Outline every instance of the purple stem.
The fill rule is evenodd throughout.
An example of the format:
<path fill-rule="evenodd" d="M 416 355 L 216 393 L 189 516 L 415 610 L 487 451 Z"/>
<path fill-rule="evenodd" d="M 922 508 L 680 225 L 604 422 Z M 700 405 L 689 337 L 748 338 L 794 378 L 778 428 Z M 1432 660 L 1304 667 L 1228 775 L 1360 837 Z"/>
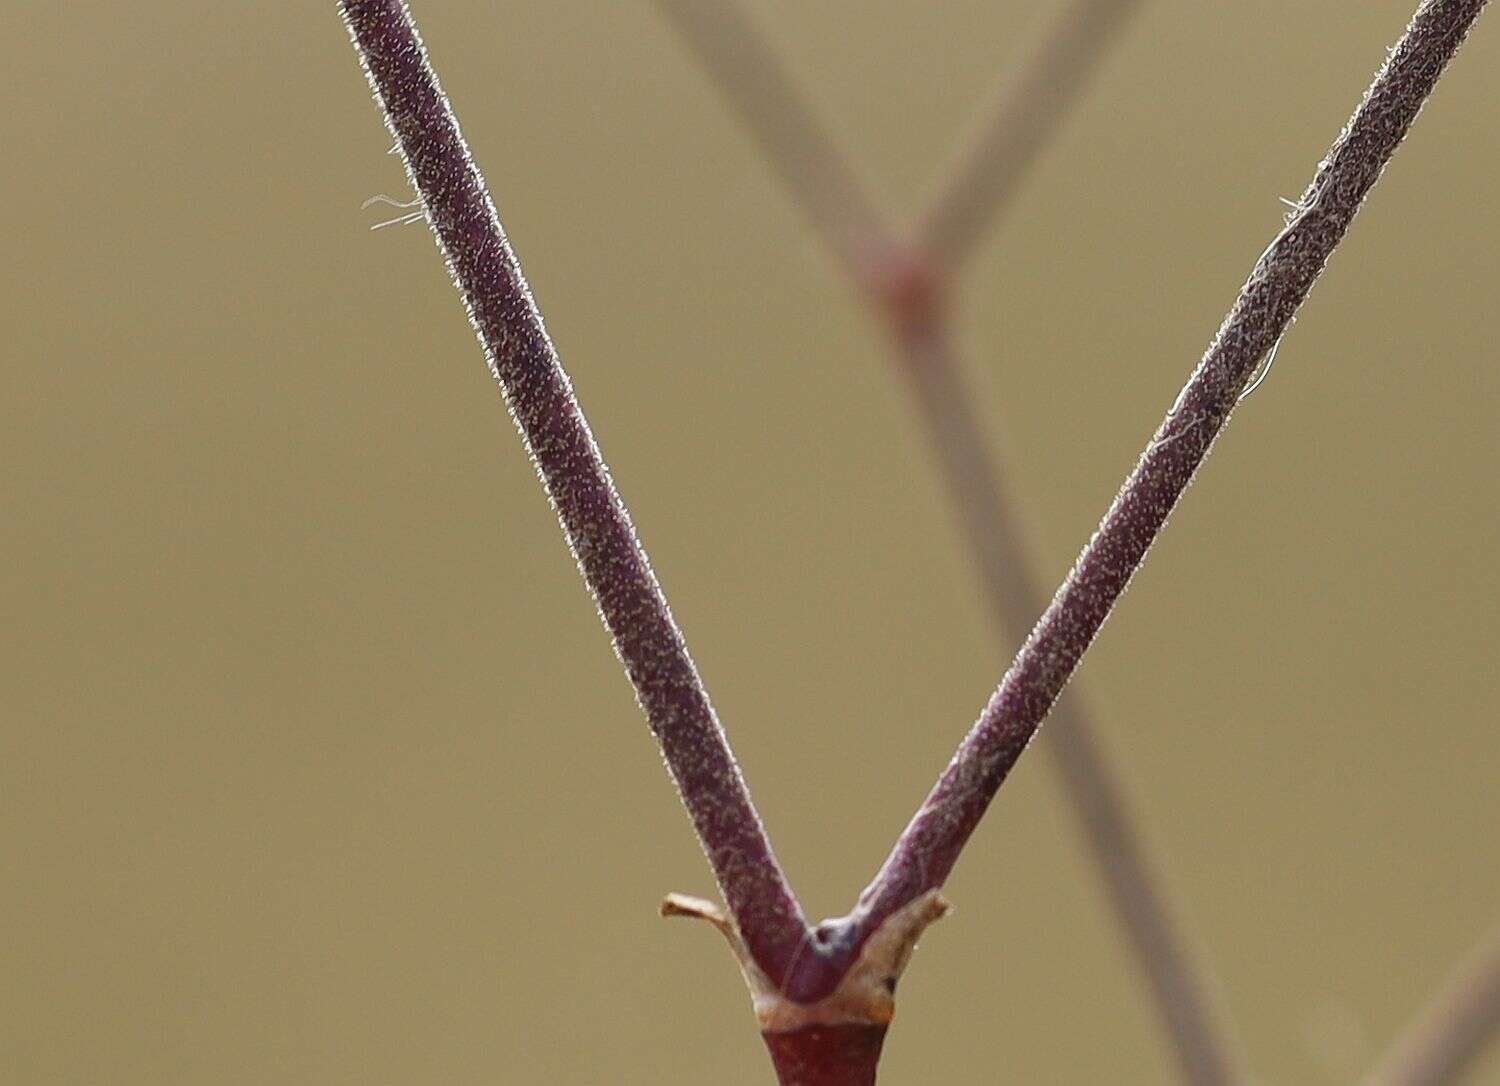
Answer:
<path fill-rule="evenodd" d="M 1029 743 L 1211 447 L 1260 362 L 1283 334 L 1361 205 L 1484 5 L 1486 0 L 1429 0 L 1421 5 L 1279 235 L 1261 256 L 1219 331 L 1091 539 L 977 721 L 838 934 L 841 953 L 851 953 L 892 913 L 945 881 L 963 847 L 1013 765 Z"/>
<path fill-rule="evenodd" d="M 1233 1034 L 1217 1004 L 1215 985 L 1207 969 L 1195 959 L 1150 861 L 1122 787 L 1111 770 L 1085 700 L 1076 689 L 1053 708 L 1043 747 L 1060 775 L 1115 912 L 1161 1014 L 1184 1081 L 1200 1086 L 1222 1086 L 1246 1080 Z M 906 371 L 978 567 L 994 619 L 1003 630 L 1020 631 L 1045 603 L 1033 574 L 1020 531 L 1007 511 L 1014 507 L 997 464 L 985 454 L 986 440 L 942 327 L 934 325 L 902 340 Z"/>
<path fill-rule="evenodd" d="M 358 52 L 488 360 L 559 518 L 703 845 L 725 899 L 757 964 L 771 977 L 785 976 L 809 937 L 803 914 L 781 871 L 718 720 L 547 333 L 529 289 L 406 8 L 400 0 L 343 0 L 340 7 Z"/>

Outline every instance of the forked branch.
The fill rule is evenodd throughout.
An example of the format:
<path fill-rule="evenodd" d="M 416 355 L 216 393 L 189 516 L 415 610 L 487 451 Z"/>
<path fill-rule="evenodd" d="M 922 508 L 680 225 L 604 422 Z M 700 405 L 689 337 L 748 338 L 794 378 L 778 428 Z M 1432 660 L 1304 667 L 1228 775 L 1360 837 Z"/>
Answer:
<path fill-rule="evenodd" d="M 801 1038 L 790 1053 L 778 1049 L 793 1031 L 769 1039 L 784 1082 L 843 1084 L 872 1081 L 889 1003 L 865 998 L 891 986 L 921 925 L 942 910 L 936 894 L 996 791 L 1046 715 L 1224 425 L 1259 363 L 1283 333 L 1480 10 L 1485 0 L 1425 0 L 1282 231 L 1262 255 L 1215 339 L 984 711 L 849 917 L 810 932 L 778 865 L 700 680 L 588 429 L 485 190 L 401 0 L 342 0 L 341 10 L 476 330 L 673 774 L 733 914 L 721 925 L 778 1002 L 773 1013 L 790 1015 Z M 858 979 L 862 1035 L 857 1054 L 846 1043 L 843 993 Z M 842 1075 L 831 1061 L 847 1058 L 863 1061 Z"/>

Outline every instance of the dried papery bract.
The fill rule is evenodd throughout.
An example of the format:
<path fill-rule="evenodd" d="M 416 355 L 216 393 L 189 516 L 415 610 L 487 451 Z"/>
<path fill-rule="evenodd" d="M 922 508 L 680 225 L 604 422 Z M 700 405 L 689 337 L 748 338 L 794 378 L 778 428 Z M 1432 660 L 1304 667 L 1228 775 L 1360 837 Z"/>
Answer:
<path fill-rule="evenodd" d="M 667 907 L 715 919 L 742 960 L 780 1079 L 803 1086 L 845 1086 L 872 1081 L 895 983 L 921 929 L 943 909 L 936 894 L 989 802 L 1040 724 L 1223 427 L 1258 364 L 1285 329 L 1482 7 L 1485 0 L 1428 0 L 1421 7 L 1281 233 L 1263 254 L 1215 339 L 985 710 L 850 916 L 812 932 L 782 875 L 697 674 L 556 356 L 479 176 L 401 0 L 342 0 L 342 12 L 488 358 L 678 785 L 729 906 L 729 914 L 675 898 Z"/>

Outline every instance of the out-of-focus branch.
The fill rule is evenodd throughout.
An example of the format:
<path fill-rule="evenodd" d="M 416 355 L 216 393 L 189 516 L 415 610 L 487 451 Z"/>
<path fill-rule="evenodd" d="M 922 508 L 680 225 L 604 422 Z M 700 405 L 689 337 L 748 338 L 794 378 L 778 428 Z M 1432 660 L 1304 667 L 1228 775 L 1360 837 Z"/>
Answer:
<path fill-rule="evenodd" d="M 719 722 L 548 335 L 485 186 L 402 0 L 341 0 L 342 15 L 490 365 L 537 468 L 690 815 L 739 930 L 756 964 L 772 977 L 783 977 L 810 939 L 802 912 L 781 871 Z"/>
<path fill-rule="evenodd" d="M 1364 1086 L 1435 1086 L 1455 1082 L 1480 1052 L 1500 1034 L 1500 926 L 1496 926 L 1459 965 L 1436 996 L 1366 1080 Z"/>
<path fill-rule="evenodd" d="M 734 0 L 655 0 L 658 8 L 700 58 L 707 74 L 765 150 L 765 158 L 800 203 L 809 222 L 851 272 L 860 272 L 871 256 L 872 247 L 883 248 L 886 232 L 873 203 L 827 130 L 797 92 L 796 84 L 763 34 Z"/>
<path fill-rule="evenodd" d="M 1028 58 L 1003 90 L 991 114 L 984 117 L 919 224 L 918 237 L 937 264 L 955 274 L 972 254 L 1030 166 L 1057 129 L 1064 114 L 1078 98 L 1109 48 L 1140 4 L 1138 0 L 1073 0 L 1048 38 Z"/>

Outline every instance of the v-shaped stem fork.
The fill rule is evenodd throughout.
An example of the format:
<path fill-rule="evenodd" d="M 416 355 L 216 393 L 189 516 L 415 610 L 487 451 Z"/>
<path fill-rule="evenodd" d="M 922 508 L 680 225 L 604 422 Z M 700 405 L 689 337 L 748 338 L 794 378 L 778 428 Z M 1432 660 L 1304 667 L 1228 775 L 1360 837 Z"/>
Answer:
<path fill-rule="evenodd" d="M 1371 188 L 1480 12 L 1485 0 L 1425 0 L 1276 238 L 1261 256 L 1220 329 L 1098 528 L 951 762 L 848 917 L 810 930 L 774 855 L 693 663 L 572 391 L 483 183 L 402 0 L 341 0 L 341 11 L 468 313 L 676 781 L 733 916 L 724 924 L 743 947 L 747 968 L 790 1006 L 824 1007 L 844 979 L 867 964 L 861 950 L 890 941 L 888 923 L 934 895 L 1010 769 L 1037 730 L 1224 425 L 1256 369 L 1289 324 Z M 789 1050 L 781 1035 L 770 1044 L 784 1082 L 872 1082 L 885 1020 L 870 1019 L 879 1028 L 859 1037 L 816 1019 Z M 929 324 L 920 275 L 894 295 L 917 300 L 897 329 L 920 344 Z M 816 1079 L 807 1060 L 865 1060 L 860 1074 Z M 867 978 L 889 986 L 911 946 L 899 939 L 888 948 L 892 974 Z M 930 342 L 922 366 L 941 356 Z"/>
<path fill-rule="evenodd" d="M 993 458 L 954 352 L 947 303 L 955 279 L 1000 214 L 1110 46 L 1140 6 L 1137 0 L 1073 0 L 1053 30 L 1006 85 L 907 241 L 886 221 L 765 37 L 733 0 L 704 5 L 694 0 L 656 0 L 659 8 L 699 58 L 706 73 L 735 110 L 847 276 L 888 322 L 897 366 L 910 387 L 1000 634 L 1013 637 L 1025 633 L 1045 605 L 1000 468 Z M 1203 1086 L 1243 1081 L 1243 1059 L 1216 999 L 1216 984 L 1192 952 L 1155 875 L 1123 792 L 1098 739 L 1087 704 L 1076 690 L 1054 708 L 1042 744 L 1049 754 L 1164 1025 L 1185 1080 Z"/>

